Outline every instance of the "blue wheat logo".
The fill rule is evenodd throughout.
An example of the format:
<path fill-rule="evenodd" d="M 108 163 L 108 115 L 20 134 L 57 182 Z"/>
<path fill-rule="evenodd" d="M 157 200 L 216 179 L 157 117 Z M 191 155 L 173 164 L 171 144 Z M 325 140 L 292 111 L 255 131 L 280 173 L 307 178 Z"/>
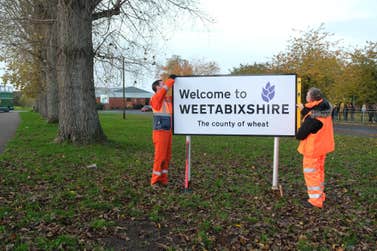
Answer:
<path fill-rule="evenodd" d="M 269 102 L 272 100 L 275 94 L 275 86 L 270 84 L 270 82 L 269 81 L 263 89 L 262 87 L 262 93 L 261 95 L 263 100 L 268 103 Z"/>

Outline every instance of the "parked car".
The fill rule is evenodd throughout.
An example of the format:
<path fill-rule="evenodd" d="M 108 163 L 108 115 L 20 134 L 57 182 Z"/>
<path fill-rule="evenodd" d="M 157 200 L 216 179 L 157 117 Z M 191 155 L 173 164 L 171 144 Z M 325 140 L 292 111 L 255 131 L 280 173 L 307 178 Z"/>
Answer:
<path fill-rule="evenodd" d="M 141 109 L 142 112 L 145 112 L 152 111 L 152 107 L 149 105 L 144 105 Z"/>

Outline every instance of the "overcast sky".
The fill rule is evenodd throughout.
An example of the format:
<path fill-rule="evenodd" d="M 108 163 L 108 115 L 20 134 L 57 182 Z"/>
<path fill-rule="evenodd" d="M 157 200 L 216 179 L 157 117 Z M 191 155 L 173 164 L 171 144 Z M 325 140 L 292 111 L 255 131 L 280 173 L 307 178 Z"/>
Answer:
<path fill-rule="evenodd" d="M 167 47 L 161 58 L 169 58 L 173 53 L 187 59 L 203 59 L 217 62 L 221 68 L 221 73 L 228 74 L 229 70 L 242 64 L 258 62 L 262 63 L 270 60 L 272 56 L 286 49 L 288 37 L 298 35 L 298 30 L 318 29 L 323 22 L 326 32 L 334 33 L 334 39 L 342 39 L 342 45 L 348 48 L 363 47 L 367 41 L 377 41 L 377 0 L 246 0 L 201 0 L 200 8 L 216 21 L 204 27 L 190 24 L 182 25 L 181 29 L 175 31 L 165 47 Z"/>

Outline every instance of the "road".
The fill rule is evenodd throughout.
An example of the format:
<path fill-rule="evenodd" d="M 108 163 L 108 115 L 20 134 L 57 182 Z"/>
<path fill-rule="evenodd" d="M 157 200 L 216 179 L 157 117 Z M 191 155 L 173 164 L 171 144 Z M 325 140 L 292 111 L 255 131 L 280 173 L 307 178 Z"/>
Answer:
<path fill-rule="evenodd" d="M 20 120 L 18 112 L 10 111 L 12 112 L 0 112 L 0 153 L 4 151 L 5 146 L 9 139 L 11 139 L 14 135 L 20 122 Z"/>
<path fill-rule="evenodd" d="M 8 113 L 0 112 L 0 154 L 4 150 L 5 146 L 9 139 L 13 137 L 20 122 L 19 113 L 13 111 Z M 347 135 L 356 136 L 377 138 L 377 124 L 365 125 L 361 124 L 341 123 L 335 123 L 334 128 L 335 134 Z M 147 115 L 152 113 L 148 112 L 144 113 L 137 110 L 127 110 L 125 114 L 143 114 Z M 122 113 L 122 111 L 102 111 L 99 113 Z"/>
<path fill-rule="evenodd" d="M 368 137 L 377 138 L 377 124 L 373 124 L 365 125 L 361 124 L 343 123 L 335 123 L 334 128 L 335 135 L 336 134 L 346 135 L 355 136 Z"/>

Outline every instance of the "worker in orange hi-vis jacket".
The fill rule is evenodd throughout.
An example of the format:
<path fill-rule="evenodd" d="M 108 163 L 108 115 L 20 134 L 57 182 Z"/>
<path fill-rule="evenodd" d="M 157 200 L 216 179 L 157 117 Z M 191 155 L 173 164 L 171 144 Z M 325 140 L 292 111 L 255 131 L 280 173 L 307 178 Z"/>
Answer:
<path fill-rule="evenodd" d="M 153 188 L 158 188 L 158 184 L 167 185 L 168 183 L 168 170 L 172 152 L 172 96 L 170 91 L 175 81 L 175 75 L 171 75 L 164 83 L 161 79 L 156 81 L 152 84 L 152 88 L 155 93 L 152 97 L 150 103 L 152 107 L 153 115 L 153 133 L 154 155 L 153 171 L 152 172 L 151 184 Z"/>
<path fill-rule="evenodd" d="M 303 106 L 302 103 L 298 105 L 301 110 L 301 114 L 303 118 L 303 123 L 296 134 L 296 138 L 300 140 L 298 150 L 303 156 L 303 171 L 309 199 L 303 201 L 304 207 L 309 208 L 316 207 L 321 209 L 326 198 L 324 190 L 325 174 L 324 166 L 325 162 L 326 154 L 335 150 L 332 117 L 331 119 L 332 105 L 325 99 L 319 89 L 313 87 L 308 90 L 306 98 L 307 103 Z"/>

